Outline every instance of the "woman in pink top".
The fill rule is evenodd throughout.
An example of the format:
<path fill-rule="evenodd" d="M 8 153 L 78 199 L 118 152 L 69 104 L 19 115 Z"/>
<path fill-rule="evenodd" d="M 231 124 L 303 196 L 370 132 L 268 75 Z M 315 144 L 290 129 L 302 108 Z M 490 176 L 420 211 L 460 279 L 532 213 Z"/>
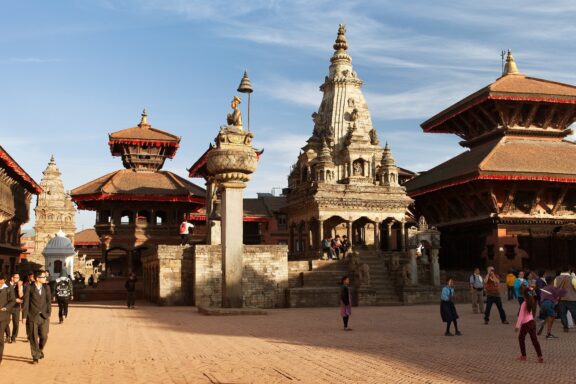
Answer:
<path fill-rule="evenodd" d="M 538 357 L 538 362 L 543 363 L 542 351 L 539 342 L 537 338 L 536 329 L 534 318 L 537 306 L 536 294 L 532 287 L 527 287 L 521 290 L 523 291 L 524 301 L 522 302 L 515 327 L 516 332 L 520 331 L 518 339 L 520 345 L 521 355 L 517 360 L 526 361 L 526 351 L 525 342 L 526 334 L 529 334 L 533 345 Z"/>

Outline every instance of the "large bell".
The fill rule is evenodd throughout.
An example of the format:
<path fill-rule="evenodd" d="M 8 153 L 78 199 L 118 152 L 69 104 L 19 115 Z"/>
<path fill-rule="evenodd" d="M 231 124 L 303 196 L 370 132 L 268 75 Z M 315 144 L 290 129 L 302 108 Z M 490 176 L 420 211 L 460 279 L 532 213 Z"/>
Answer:
<path fill-rule="evenodd" d="M 241 93 L 252 93 L 253 91 L 252 85 L 247 73 L 247 71 L 244 71 L 244 74 L 241 80 L 239 87 L 238 87 L 237 91 Z"/>

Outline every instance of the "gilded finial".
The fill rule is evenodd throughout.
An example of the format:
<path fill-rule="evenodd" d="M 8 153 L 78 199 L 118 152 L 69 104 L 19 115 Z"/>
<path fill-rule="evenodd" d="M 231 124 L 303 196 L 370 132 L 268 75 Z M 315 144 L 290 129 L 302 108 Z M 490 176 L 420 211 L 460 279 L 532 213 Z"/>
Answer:
<path fill-rule="evenodd" d="M 55 162 L 54 154 L 53 156 L 52 154 L 49 162 L 50 164 L 54 164 Z"/>
<path fill-rule="evenodd" d="M 519 71 L 511 51 L 510 48 L 507 53 L 505 67 L 504 65 L 503 75 L 512 75 L 521 74 Z"/>
<path fill-rule="evenodd" d="M 345 24 L 339 24 L 338 34 L 334 45 L 333 46 L 334 50 L 338 51 L 341 50 L 347 50 L 348 48 L 347 41 L 345 36 L 346 30 Z"/>
<path fill-rule="evenodd" d="M 142 113 L 141 116 L 141 121 L 139 125 L 139 126 L 148 125 L 149 125 L 147 118 L 147 112 L 145 108 L 144 108 Z"/>
<path fill-rule="evenodd" d="M 248 76 L 247 70 L 245 70 L 239 86 L 237 90 L 238 92 L 243 93 L 250 93 L 254 92 L 252 87 L 251 82 Z"/>

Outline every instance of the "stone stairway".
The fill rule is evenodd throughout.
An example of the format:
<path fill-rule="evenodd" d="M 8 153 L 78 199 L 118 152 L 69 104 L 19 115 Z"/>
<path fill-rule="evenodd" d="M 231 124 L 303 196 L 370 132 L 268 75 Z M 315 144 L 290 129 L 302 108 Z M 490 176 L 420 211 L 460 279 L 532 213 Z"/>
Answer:
<path fill-rule="evenodd" d="M 309 260 L 305 261 L 289 261 L 289 288 L 286 289 L 286 305 L 289 307 L 330 307 L 339 305 L 339 284 L 342 276 L 349 275 L 348 268 L 348 260 Z"/>
<path fill-rule="evenodd" d="M 390 259 L 396 252 L 383 252 L 371 250 L 355 250 L 359 255 L 359 263 L 369 265 L 370 285 L 363 288 L 374 290 L 374 297 L 372 301 L 372 305 L 380 306 L 395 305 L 402 305 L 403 303 L 396 288 L 396 279 L 388 272 L 385 261 Z"/>

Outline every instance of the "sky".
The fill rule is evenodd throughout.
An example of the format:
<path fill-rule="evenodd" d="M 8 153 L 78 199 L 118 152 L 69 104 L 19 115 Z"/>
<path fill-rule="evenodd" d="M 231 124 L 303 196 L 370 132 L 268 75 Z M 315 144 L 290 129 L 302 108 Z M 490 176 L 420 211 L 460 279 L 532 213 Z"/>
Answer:
<path fill-rule="evenodd" d="M 501 51 L 511 49 L 521 72 L 528 75 L 576 85 L 576 2 L 569 0 L 548 1 L 516 0 L 500 1 L 400 0 L 233 0 L 36 0 L 16 1 L 0 0 L 0 144 L 39 183 L 50 156 L 54 155 L 67 191 L 122 167 L 121 159 L 110 156 L 107 134 L 137 125 L 144 107 L 151 125 L 182 137 L 180 150 L 163 168 L 187 178 L 187 170 L 210 145 L 224 121 L 244 70 L 248 70 L 254 89 L 251 99 L 251 129 L 255 135 L 254 146 L 266 150 L 244 194 L 248 197 L 287 186 L 287 173 L 314 127 L 310 115 L 318 109 L 322 96 L 318 88 L 327 74 L 339 23 L 346 23 L 349 51 L 357 74 L 364 82 L 363 91 L 381 142 L 388 142 L 398 166 L 415 171 L 427 170 L 464 151 L 455 135 L 423 133 L 419 124 L 445 108 L 497 79 L 501 73 Z M 94 212 L 80 212 L 77 217 L 77 230 L 94 226 Z M 241 106 L 246 120 L 246 99 Z M 203 187 L 203 179 L 190 180 Z M 33 227 L 34 216 L 24 228 Z"/>

